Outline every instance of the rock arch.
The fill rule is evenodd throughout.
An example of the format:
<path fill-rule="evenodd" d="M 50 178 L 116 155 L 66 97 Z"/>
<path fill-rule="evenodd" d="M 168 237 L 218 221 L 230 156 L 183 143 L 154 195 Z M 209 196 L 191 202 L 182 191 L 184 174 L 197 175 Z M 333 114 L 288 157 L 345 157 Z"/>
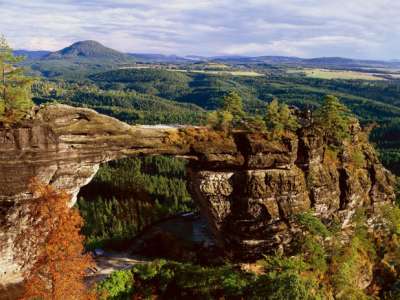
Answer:
<path fill-rule="evenodd" d="M 31 117 L 17 127 L 0 129 L 0 284 L 11 284 L 21 280 L 21 270 L 15 258 L 14 238 L 23 227 L 27 204 L 32 197 L 28 189 L 28 181 L 34 177 L 45 183 L 49 183 L 70 193 L 73 202 L 81 187 L 89 182 L 96 173 L 100 163 L 128 156 L 166 154 L 189 158 L 189 188 L 195 200 L 208 220 L 219 243 L 234 257 L 247 258 L 257 257 L 261 253 L 285 247 L 291 241 L 291 229 L 290 216 L 313 207 L 320 218 L 329 218 L 335 213 L 345 224 L 356 208 L 362 206 L 371 210 L 378 205 L 394 202 L 393 176 L 380 164 L 372 147 L 367 143 L 360 143 L 358 126 L 353 129 L 352 145 L 359 145 L 365 159 L 364 165 L 355 167 L 350 160 L 343 159 L 333 164 L 326 163 L 324 157 L 325 146 L 320 135 L 312 130 L 305 129 L 298 133 L 285 136 L 279 140 L 269 140 L 261 133 L 250 133 L 238 132 L 230 136 L 202 127 L 132 126 L 89 109 L 72 107 L 64 105 L 50 105 L 36 108 Z"/>

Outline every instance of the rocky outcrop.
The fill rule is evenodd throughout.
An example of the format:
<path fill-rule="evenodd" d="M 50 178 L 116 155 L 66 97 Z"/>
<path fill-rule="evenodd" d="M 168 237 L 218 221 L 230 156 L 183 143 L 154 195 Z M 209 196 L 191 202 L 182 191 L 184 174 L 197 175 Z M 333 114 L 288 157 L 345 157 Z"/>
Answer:
<path fill-rule="evenodd" d="M 315 129 L 307 128 L 303 129 L 296 135 L 289 135 L 277 140 L 259 134 L 237 133 L 235 139 L 239 150 L 246 160 L 242 167 L 225 170 L 203 170 L 199 161 L 192 162 L 191 166 L 193 170 L 189 180 L 192 193 L 206 216 L 221 246 L 228 250 L 234 258 L 257 258 L 260 254 L 287 250 L 297 229 L 293 221 L 293 216 L 311 209 L 324 221 L 329 222 L 334 219 L 340 222 L 343 228 L 350 225 L 350 221 L 357 209 L 362 207 L 372 216 L 376 208 L 384 204 L 391 204 L 394 200 L 394 178 L 379 162 L 373 147 L 367 142 L 366 136 L 358 126 L 354 126 L 351 139 L 342 147 L 344 151 L 331 149 L 324 144 L 322 134 Z"/>
<path fill-rule="evenodd" d="M 346 227 L 357 208 L 363 207 L 372 214 L 376 207 L 394 201 L 393 177 L 379 162 L 373 149 L 367 142 L 361 129 L 355 124 L 350 141 L 339 151 L 331 149 L 324 144 L 321 132 L 311 128 L 304 128 L 296 134 L 288 134 L 277 139 L 260 133 L 235 132 L 230 135 L 200 127 L 131 126 L 88 109 L 55 105 L 36 108 L 32 113 L 31 118 L 15 128 L 0 129 L 0 283 L 7 284 L 21 279 L 21 269 L 16 257 L 15 238 L 27 225 L 26 216 L 29 212 L 29 202 L 33 196 L 28 188 L 29 182 L 33 177 L 67 191 L 73 202 L 80 188 L 89 182 L 96 172 L 100 163 L 128 156 L 164 154 L 186 157 L 190 160 L 188 182 L 192 194 L 207 219 L 220 246 L 234 257 L 254 258 L 263 253 L 279 250 L 284 251 L 291 241 L 293 230 L 291 220 L 294 214 L 314 208 L 317 215 L 324 220 L 337 219 Z"/>
<path fill-rule="evenodd" d="M 167 154 L 187 157 L 191 159 L 200 159 L 210 163 L 239 164 L 240 156 L 232 139 L 204 128 L 187 128 L 164 126 L 131 126 L 112 118 L 99 114 L 92 110 L 61 105 L 51 105 L 37 108 L 33 111 L 30 118 L 14 128 L 0 128 L 0 285 L 21 281 L 21 270 L 16 249 L 15 240 L 18 235 L 27 226 L 27 217 L 29 213 L 29 204 L 33 196 L 29 188 L 29 183 L 32 178 L 66 191 L 71 195 L 71 205 L 73 204 L 80 188 L 89 182 L 98 170 L 99 164 L 111 160 L 134 155 L 146 155 Z"/>

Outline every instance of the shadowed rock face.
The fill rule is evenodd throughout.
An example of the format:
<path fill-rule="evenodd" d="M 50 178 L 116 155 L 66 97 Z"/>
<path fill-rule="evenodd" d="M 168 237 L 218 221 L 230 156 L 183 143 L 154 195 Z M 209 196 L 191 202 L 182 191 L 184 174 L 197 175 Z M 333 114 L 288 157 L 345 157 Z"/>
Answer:
<path fill-rule="evenodd" d="M 291 220 L 294 214 L 315 208 L 316 214 L 327 221 L 335 215 L 345 227 L 357 208 L 362 206 L 372 213 L 376 207 L 394 200 L 394 178 L 379 162 L 373 149 L 363 138 L 363 134 L 358 126 L 354 126 L 351 141 L 344 146 L 346 150 L 337 157 L 324 145 L 322 134 L 314 129 L 307 128 L 296 134 L 289 134 L 277 140 L 271 140 L 262 134 L 237 132 L 230 136 L 200 127 L 131 126 L 88 109 L 56 105 L 37 108 L 32 114 L 31 118 L 17 128 L 0 129 L 0 283 L 7 284 L 19 281 L 22 277 L 14 242 L 15 238 L 27 225 L 27 217 L 32 196 L 28 188 L 30 179 L 34 177 L 45 183 L 49 183 L 70 193 L 74 202 L 79 189 L 90 181 L 97 171 L 100 163 L 128 156 L 166 154 L 190 158 L 188 182 L 191 193 L 210 225 L 220 246 L 235 258 L 257 258 L 260 254 L 280 249 L 285 250 L 290 243 L 294 229 Z"/>
<path fill-rule="evenodd" d="M 334 219 L 339 221 L 343 228 L 349 225 L 350 220 L 358 208 L 363 207 L 371 217 L 375 209 L 381 205 L 393 203 L 395 197 L 394 190 L 394 178 L 379 162 L 372 146 L 359 140 L 364 135 L 357 126 L 353 131 L 352 139 L 345 147 L 345 151 L 337 157 L 329 157 L 335 154 L 324 145 L 321 134 L 305 128 L 297 135 L 288 136 L 279 141 L 271 141 L 258 134 L 240 134 L 236 139 L 238 148 L 245 158 L 245 162 L 239 169 L 223 170 L 205 170 L 196 162 L 192 163 L 189 184 L 194 199 L 199 203 L 204 215 L 208 218 L 217 240 L 235 259 L 250 259 L 259 258 L 261 253 L 283 252 L 289 250 L 292 239 L 298 229 L 293 221 L 293 216 L 313 208 L 317 216 L 328 222 Z M 362 158 L 355 162 L 354 152 Z"/>

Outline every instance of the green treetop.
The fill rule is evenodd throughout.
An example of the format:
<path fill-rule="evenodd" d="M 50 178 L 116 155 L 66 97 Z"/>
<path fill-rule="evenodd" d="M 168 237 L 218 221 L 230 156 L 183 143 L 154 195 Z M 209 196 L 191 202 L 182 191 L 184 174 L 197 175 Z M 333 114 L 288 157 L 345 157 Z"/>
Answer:
<path fill-rule="evenodd" d="M 243 109 L 243 105 L 241 97 L 236 92 L 232 91 L 223 97 L 222 109 L 212 112 L 208 116 L 208 123 L 214 128 L 218 130 L 228 131 L 230 129 L 239 125 L 243 120 L 245 113 Z"/>
<path fill-rule="evenodd" d="M 240 120 L 244 115 L 242 99 L 241 99 L 240 95 L 233 91 L 232 91 L 223 97 L 223 105 L 222 110 L 231 113 L 235 120 Z"/>
<path fill-rule="evenodd" d="M 349 136 L 349 127 L 351 118 L 351 114 L 349 110 L 345 105 L 341 103 L 337 97 L 331 95 L 327 95 L 324 100 L 323 104 L 316 112 L 316 123 L 323 128 L 327 137 L 331 142 L 336 143 L 340 142 Z"/>
<path fill-rule="evenodd" d="M 32 79 L 24 75 L 24 69 L 16 65 L 23 60 L 23 58 L 14 56 L 11 48 L 8 44 L 4 37 L 0 36 L 0 121 L 4 123 L 13 123 L 23 118 L 32 106 L 33 104 L 31 98 L 31 91 Z"/>
<path fill-rule="evenodd" d="M 286 104 L 280 104 L 277 99 L 273 99 L 267 106 L 267 112 L 265 120 L 268 129 L 270 129 L 274 133 L 280 135 L 284 130 L 294 131 L 299 128 L 299 124 L 295 115 L 294 116 L 289 108 Z"/>
<path fill-rule="evenodd" d="M 220 111 L 214 111 L 208 114 L 208 124 L 213 128 L 218 130 L 227 131 L 231 128 L 233 117 L 231 113 L 230 112 L 224 111 L 218 110 Z"/>

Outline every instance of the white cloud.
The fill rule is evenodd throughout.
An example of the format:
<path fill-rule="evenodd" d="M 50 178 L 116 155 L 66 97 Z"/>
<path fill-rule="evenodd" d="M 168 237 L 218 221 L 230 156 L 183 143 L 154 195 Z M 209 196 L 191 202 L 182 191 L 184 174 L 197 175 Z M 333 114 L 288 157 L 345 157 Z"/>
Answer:
<path fill-rule="evenodd" d="M 26 40 L 26 48 L 29 49 L 44 49 L 55 50 L 59 49 L 65 45 L 62 40 L 58 40 L 50 37 L 33 37 Z"/>
<path fill-rule="evenodd" d="M 160 52 L 164 53 L 209 55 L 228 54 L 255 55 L 341 56 L 368 58 L 398 58 L 400 51 L 400 2 L 388 0 L 257 0 L 199 0 L 195 1 L 181 0 L 61 0 L 57 1 L 43 0 L 28 1 L 24 0 L 0 0 L 0 29 L 16 48 L 56 50 L 78 40 L 89 39 L 99 40 L 108 46 L 124 51 L 137 52 Z"/>

